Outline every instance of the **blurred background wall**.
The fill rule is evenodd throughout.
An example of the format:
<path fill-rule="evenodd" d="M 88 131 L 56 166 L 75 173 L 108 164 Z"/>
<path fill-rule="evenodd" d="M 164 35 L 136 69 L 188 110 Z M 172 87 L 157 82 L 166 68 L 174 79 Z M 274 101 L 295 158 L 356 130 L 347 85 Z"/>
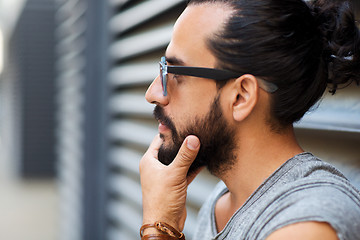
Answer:
<path fill-rule="evenodd" d="M 55 72 L 55 53 L 54 49 L 55 41 L 55 20 L 54 16 L 55 10 L 55 3 L 47 0 L 29 0 L 22 3 L 22 10 L 15 22 L 11 22 L 11 28 L 5 30 L 6 36 L 6 60 L 4 64 L 2 87 L 2 94 L 4 102 L 4 107 L 2 116 L 4 136 L 7 140 L 5 148 L 14 166 L 13 170 L 15 174 L 27 177 L 54 176 L 55 148 L 55 138 L 54 134 L 55 122 L 54 116 L 55 110 L 55 88 L 54 84 Z M 8 15 L 12 8 L 8 8 Z"/>
<path fill-rule="evenodd" d="M 172 25 L 185 6 L 185 1 L 174 0 L 0 0 L 0 27 L 3 37 L 3 70 L 0 74 L 0 192 L 8 198 L 0 197 L 0 213 L 6 208 L 7 217 L 0 217 L 0 238 L 16 240 L 28 239 L 95 240 L 127 240 L 138 239 L 138 230 L 141 224 L 141 191 L 139 182 L 138 165 L 140 158 L 157 132 L 157 125 L 152 116 L 153 106 L 145 102 L 144 95 L 147 87 L 158 73 L 158 62 L 170 40 Z M 296 133 L 304 148 L 339 166 L 356 185 L 360 188 L 360 93 L 360 88 L 354 84 L 333 96 L 326 94 L 324 98 L 296 127 Z M 185 228 L 186 236 L 190 239 L 199 208 L 217 180 L 204 171 L 190 186 L 188 200 L 188 218 Z M 354 1 L 358 13 L 360 8 L 358 1 Z"/>
<path fill-rule="evenodd" d="M 24 1 L 20 0 L 0 0 L 0 30 L 1 34 L 0 49 L 0 167 L 0 189 L 1 193 L 0 202 L 0 239 L 55 239 L 58 232 L 57 227 L 58 223 L 58 196 L 55 179 L 55 114 L 56 110 L 55 101 L 55 50 L 55 2 L 35 0 Z"/>

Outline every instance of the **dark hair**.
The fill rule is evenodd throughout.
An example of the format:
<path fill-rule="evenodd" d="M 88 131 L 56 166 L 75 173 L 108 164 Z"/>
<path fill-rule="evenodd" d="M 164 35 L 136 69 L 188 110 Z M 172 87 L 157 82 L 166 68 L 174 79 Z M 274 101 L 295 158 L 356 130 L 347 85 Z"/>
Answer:
<path fill-rule="evenodd" d="M 340 84 L 350 83 L 354 80 L 359 85 L 360 73 L 360 34 L 355 22 L 354 17 L 348 2 L 340 1 L 321 1 L 305 2 L 301 0 L 190 0 L 188 4 L 219 3 L 224 4 L 234 10 L 222 30 L 209 39 L 208 45 L 218 59 L 218 67 L 238 72 L 247 72 L 276 84 L 280 88 L 272 94 L 271 111 L 272 121 L 280 129 L 301 119 L 306 112 L 321 98 L 328 84 L 333 94 Z"/>

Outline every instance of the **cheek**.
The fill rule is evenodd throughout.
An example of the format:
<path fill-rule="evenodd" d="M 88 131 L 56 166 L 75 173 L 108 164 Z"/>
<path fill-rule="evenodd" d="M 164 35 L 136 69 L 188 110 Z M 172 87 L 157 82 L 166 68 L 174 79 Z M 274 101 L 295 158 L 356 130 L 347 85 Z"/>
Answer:
<path fill-rule="evenodd" d="M 206 102 L 201 102 L 197 101 L 199 102 L 191 102 L 188 104 L 184 104 L 179 106 L 175 111 L 173 115 L 173 121 L 175 125 L 176 130 L 180 133 L 186 129 L 190 125 L 194 124 L 195 120 L 197 119 L 201 119 L 208 114 L 210 106 L 211 105 Z M 209 102 L 211 102 L 210 99 Z"/>
<path fill-rule="evenodd" d="M 178 98 L 177 103 L 178 111 L 182 115 L 179 117 L 198 116 L 203 116 L 208 113 L 209 110 L 212 103 L 213 102 L 217 92 L 216 89 L 210 88 L 206 84 L 200 85 L 202 84 L 194 85 L 196 84 L 190 85 L 189 83 L 189 90 L 185 92 L 185 90 Z"/>
<path fill-rule="evenodd" d="M 169 102 L 169 108 L 171 105 L 171 116 L 177 130 L 181 132 L 184 129 L 190 124 L 194 123 L 195 119 L 201 118 L 205 116 L 209 111 L 212 103 L 217 94 L 217 90 L 215 82 L 211 80 L 192 77 L 189 77 L 180 84 L 177 87 L 171 94 L 171 98 Z"/>

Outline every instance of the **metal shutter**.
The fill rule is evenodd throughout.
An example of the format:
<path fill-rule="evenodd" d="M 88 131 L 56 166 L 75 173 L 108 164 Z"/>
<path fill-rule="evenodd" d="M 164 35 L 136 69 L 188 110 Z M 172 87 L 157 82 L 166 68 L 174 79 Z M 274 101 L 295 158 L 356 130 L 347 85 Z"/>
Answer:
<path fill-rule="evenodd" d="M 83 213 L 82 204 L 83 204 L 84 152 L 82 146 L 85 134 L 83 129 L 84 115 L 84 101 L 85 99 L 83 91 L 85 84 L 85 67 L 86 59 L 84 55 L 86 45 L 85 32 L 87 25 L 85 18 L 86 5 L 85 1 L 77 0 L 70 1 L 64 0 L 58 0 L 56 18 L 58 25 L 56 29 L 58 58 L 57 59 L 57 101 L 58 105 L 57 116 L 57 134 L 58 176 L 60 196 L 60 239 L 65 240 L 70 240 L 83 239 L 83 232 L 82 217 Z"/>

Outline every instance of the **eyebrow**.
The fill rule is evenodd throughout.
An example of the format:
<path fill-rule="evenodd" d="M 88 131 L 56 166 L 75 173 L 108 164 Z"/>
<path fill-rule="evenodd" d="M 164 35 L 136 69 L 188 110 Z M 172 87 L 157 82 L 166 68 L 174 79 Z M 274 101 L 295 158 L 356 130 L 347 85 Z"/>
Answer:
<path fill-rule="evenodd" d="M 166 61 L 171 65 L 178 65 L 183 66 L 185 65 L 184 61 L 183 61 L 180 59 L 174 56 L 170 57 L 165 56 Z"/>

